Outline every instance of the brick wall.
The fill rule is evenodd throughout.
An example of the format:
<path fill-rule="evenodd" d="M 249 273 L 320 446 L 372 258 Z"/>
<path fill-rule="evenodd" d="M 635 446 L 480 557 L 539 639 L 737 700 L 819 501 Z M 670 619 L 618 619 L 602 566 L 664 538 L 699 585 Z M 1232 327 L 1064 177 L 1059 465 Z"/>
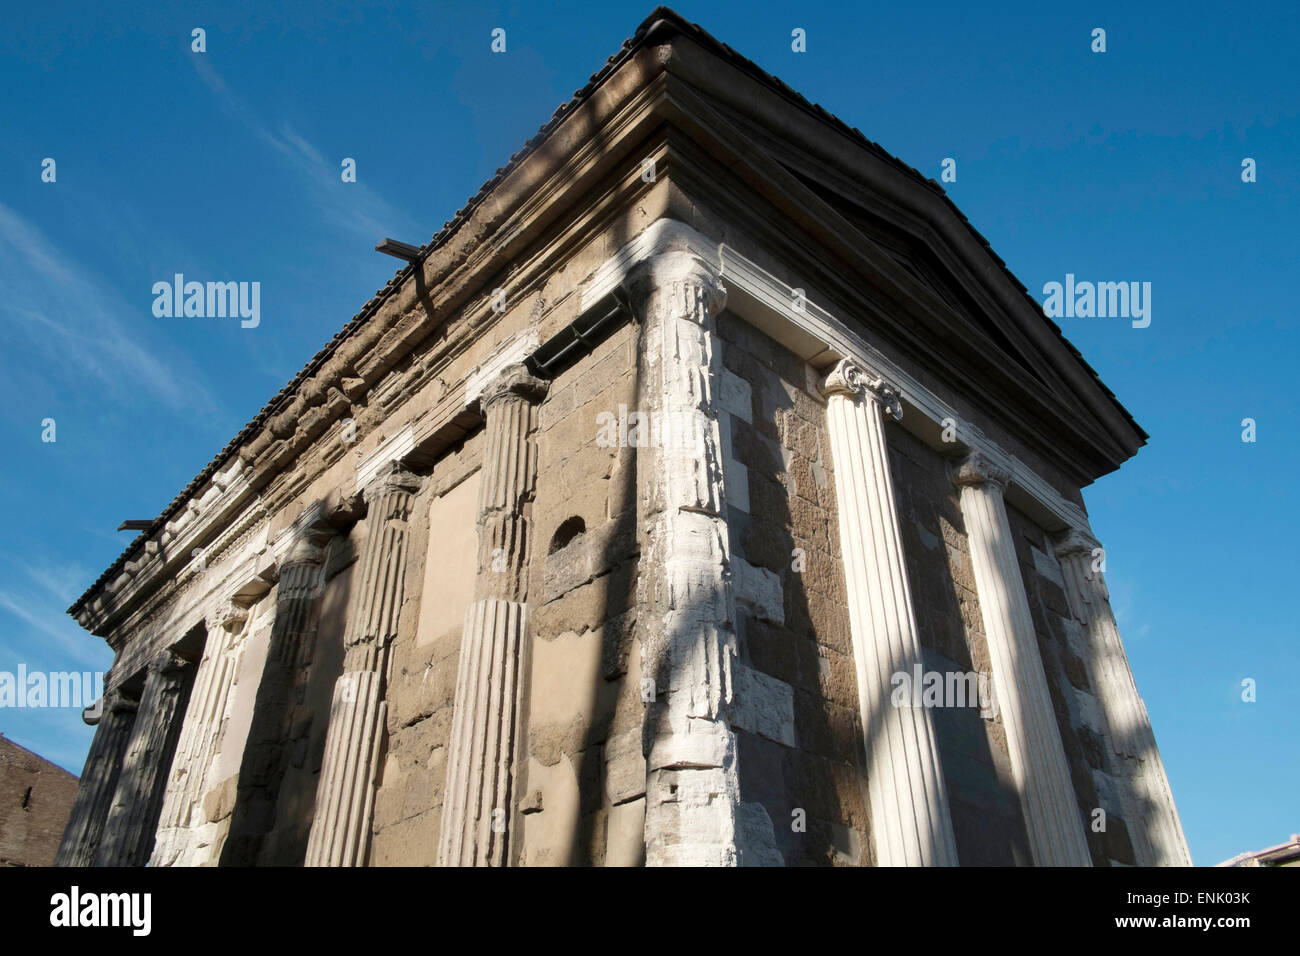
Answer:
<path fill-rule="evenodd" d="M 52 763 L 0 736 L 0 866 L 51 866 L 76 796 L 78 778 Z"/>

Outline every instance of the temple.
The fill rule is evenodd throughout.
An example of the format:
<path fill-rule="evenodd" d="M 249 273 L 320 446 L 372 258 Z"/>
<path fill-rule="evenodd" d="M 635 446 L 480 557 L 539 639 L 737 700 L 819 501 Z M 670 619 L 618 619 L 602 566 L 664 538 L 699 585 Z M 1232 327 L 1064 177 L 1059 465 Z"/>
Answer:
<path fill-rule="evenodd" d="M 672 11 L 661 8 L 215 458 L 69 610 L 116 654 L 59 861 L 63 865 L 1039 865 L 1188 865 L 1189 854 L 1154 737 L 1119 637 L 1081 490 L 1134 455 L 1147 436 L 938 186 Z"/>

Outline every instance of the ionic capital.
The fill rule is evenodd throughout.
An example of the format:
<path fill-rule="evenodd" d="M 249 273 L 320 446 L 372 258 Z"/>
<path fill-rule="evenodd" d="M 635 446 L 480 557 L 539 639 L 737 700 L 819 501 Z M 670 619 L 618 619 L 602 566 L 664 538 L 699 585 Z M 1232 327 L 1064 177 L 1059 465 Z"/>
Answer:
<path fill-rule="evenodd" d="M 125 716 L 136 712 L 139 705 L 139 700 L 125 696 L 119 688 L 114 688 L 106 691 L 103 697 L 103 711 L 108 714 Z"/>
<path fill-rule="evenodd" d="M 992 485 L 1004 490 L 1010 479 L 1010 474 L 1005 468 L 993 462 L 981 452 L 973 452 L 952 466 L 952 480 L 958 487 Z"/>
<path fill-rule="evenodd" d="M 481 407 L 485 414 L 489 407 L 503 401 L 518 400 L 534 403 L 540 402 L 545 395 L 549 385 L 547 381 L 533 375 L 523 363 L 517 363 L 507 366 L 493 379 L 486 384 L 480 397 Z"/>
<path fill-rule="evenodd" d="M 684 286 L 698 290 L 701 294 L 701 303 L 709 315 L 716 315 L 725 308 L 727 292 L 717 268 L 694 253 L 684 250 L 671 250 L 650 256 L 638 262 L 629 269 L 623 282 L 623 287 L 638 318 L 642 317 L 649 301 L 655 293 Z"/>
<path fill-rule="evenodd" d="M 1099 543 L 1090 535 L 1077 528 L 1071 528 L 1053 537 L 1053 542 L 1058 558 L 1066 558 L 1078 555 L 1091 558 L 1095 550 L 1100 548 Z"/>
<path fill-rule="evenodd" d="M 322 563 L 325 555 L 325 545 L 329 539 L 317 534 L 300 534 L 295 536 L 292 546 L 281 562 L 281 575 L 288 567 L 306 565 L 318 565 Z"/>
<path fill-rule="evenodd" d="M 397 461 L 392 461 L 378 470 L 373 477 L 360 492 L 368 507 L 381 496 L 397 492 L 413 494 L 419 490 L 421 483 L 420 477 L 407 469 Z"/>
<path fill-rule="evenodd" d="M 235 633 L 242 629 L 249 616 L 248 608 L 237 603 L 232 599 L 228 598 L 218 605 L 213 618 L 216 625 L 230 633 Z"/>
<path fill-rule="evenodd" d="M 151 675 L 156 674 L 168 680 L 175 680 L 187 671 L 195 666 L 195 662 L 179 654 L 172 648 L 165 648 L 154 657 L 148 664 L 148 669 Z"/>
<path fill-rule="evenodd" d="M 287 532 L 289 539 L 289 547 L 280 562 L 280 574 L 290 567 L 300 565 L 318 565 L 323 562 L 326 549 L 335 531 L 326 521 L 323 506 L 318 502 L 310 507 L 294 524 Z"/>
<path fill-rule="evenodd" d="M 853 359 L 847 358 L 840 360 L 823 378 L 820 384 L 820 391 L 824 396 L 843 395 L 853 398 L 862 395 L 878 404 L 882 410 L 896 421 L 901 421 L 903 415 L 900 394 L 897 388 L 878 375 L 874 375 Z"/>

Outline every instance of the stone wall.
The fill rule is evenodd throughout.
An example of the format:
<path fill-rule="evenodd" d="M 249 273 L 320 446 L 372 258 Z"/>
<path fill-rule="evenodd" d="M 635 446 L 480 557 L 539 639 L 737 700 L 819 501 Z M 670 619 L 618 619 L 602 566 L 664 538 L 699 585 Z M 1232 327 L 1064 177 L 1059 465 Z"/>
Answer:
<path fill-rule="evenodd" d="M 640 865 L 644 854 L 643 827 L 646 772 L 641 739 L 642 717 L 640 659 L 634 641 L 637 562 L 635 449 L 606 441 L 600 426 L 635 409 L 636 327 L 628 323 L 585 358 L 555 378 L 539 410 L 537 491 L 533 511 L 529 596 L 534 609 L 525 711 L 525 763 L 518 788 L 523 836 L 517 860 L 524 865 Z"/>
<path fill-rule="evenodd" d="M 1116 775 L 1104 717 L 1089 678 L 1087 636 L 1074 620 L 1066 597 L 1064 578 L 1053 547 L 1042 529 L 1014 507 L 1007 507 L 1018 558 L 1061 737 L 1094 865 L 1136 864 L 1129 822 L 1124 819 L 1124 800 L 1129 783 Z M 1105 810 L 1105 830 L 1094 828 L 1094 810 Z"/>
<path fill-rule="evenodd" d="M 299 698 L 295 698 L 286 727 L 287 768 L 279 786 L 274 825 L 264 842 L 258 861 L 259 865 L 297 866 L 302 864 L 306 851 L 329 722 L 333 687 L 342 669 L 344 632 L 349 601 L 355 585 L 356 555 L 365 536 L 365 521 L 358 523 L 347 537 L 337 537 L 332 541 L 324 572 L 325 582 L 320 604 L 314 652 L 303 664 L 311 669 Z"/>
<path fill-rule="evenodd" d="M 987 645 L 958 496 L 949 476 L 947 460 L 896 423 L 888 424 L 887 434 L 903 544 L 926 672 L 992 675 Z M 935 727 L 950 805 L 959 862 L 963 865 L 1032 865 L 1032 857 L 1012 777 L 1006 737 L 1000 712 L 984 718 L 978 704 L 934 708 Z"/>
<path fill-rule="evenodd" d="M 725 467 L 739 643 L 732 725 L 737 734 L 741 799 L 761 804 L 771 822 L 777 847 L 786 864 L 861 865 L 871 862 L 862 730 L 838 538 L 838 521 L 824 411 L 812 369 L 784 348 L 733 315 L 723 313 L 718 324 L 724 371 L 719 390 L 724 422 Z"/>
<path fill-rule="evenodd" d="M 476 569 L 476 518 L 482 432 L 450 451 L 437 463 L 415 506 L 406 595 L 398 639 L 394 645 L 388 687 L 387 752 L 383 759 L 372 825 L 371 865 L 432 865 L 436 862 L 447 757 L 465 612 L 473 597 Z"/>
<path fill-rule="evenodd" d="M 51 866 L 76 796 L 78 779 L 54 764 L 0 736 L 0 866 Z"/>

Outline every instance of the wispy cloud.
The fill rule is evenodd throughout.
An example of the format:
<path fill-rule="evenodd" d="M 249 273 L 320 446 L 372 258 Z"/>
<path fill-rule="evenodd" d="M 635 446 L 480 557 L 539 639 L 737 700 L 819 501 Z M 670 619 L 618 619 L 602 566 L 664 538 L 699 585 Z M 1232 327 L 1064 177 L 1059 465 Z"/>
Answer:
<path fill-rule="evenodd" d="M 6 556 L 9 563 L 19 565 L 26 574 L 52 598 L 65 605 L 70 604 L 75 599 L 90 576 L 88 569 L 75 563 L 55 565 L 37 564 L 30 560 L 18 560 Z"/>
<path fill-rule="evenodd" d="M 134 311 L 115 291 L 57 247 L 39 229 L 10 208 L 0 202 L 0 315 L 6 316 L 6 332 L 26 336 L 28 346 L 44 358 L 43 367 L 50 372 L 62 372 L 68 382 L 80 383 L 89 377 L 116 394 L 143 393 L 174 411 L 198 411 L 210 415 L 218 405 L 192 375 L 182 374 L 120 319 Z"/>
<path fill-rule="evenodd" d="M 414 235 L 419 227 L 408 215 L 376 194 L 360 181 L 344 184 L 340 177 L 342 156 L 330 161 L 285 121 L 276 129 L 262 119 L 230 88 L 204 56 L 189 58 L 199 77 L 217 98 L 223 109 L 242 123 L 253 134 L 280 155 L 300 176 L 322 216 L 337 226 L 363 237 L 369 242 L 385 235 Z"/>
<path fill-rule="evenodd" d="M 0 648 L 11 655 L 17 653 L 32 666 L 49 667 L 56 669 L 87 668 L 104 663 L 102 659 L 106 654 L 111 661 L 111 654 L 106 646 L 97 645 L 96 641 L 74 623 L 63 611 L 63 605 L 54 603 L 48 598 L 37 598 L 33 594 L 0 591 L 0 611 L 11 615 L 48 640 L 39 643 L 28 639 L 21 641 L 21 648 L 4 645 Z"/>

